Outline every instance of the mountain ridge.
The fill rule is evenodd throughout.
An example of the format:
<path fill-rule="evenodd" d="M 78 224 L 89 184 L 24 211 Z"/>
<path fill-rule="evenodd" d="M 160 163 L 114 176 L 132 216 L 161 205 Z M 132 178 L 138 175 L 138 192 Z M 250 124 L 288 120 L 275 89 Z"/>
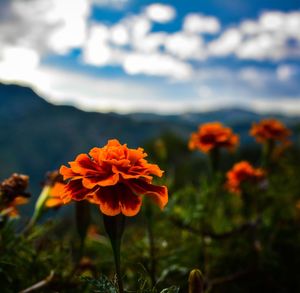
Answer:
<path fill-rule="evenodd" d="M 116 113 L 85 112 L 72 106 L 53 105 L 42 98 L 29 88 L 16 85 L 6 85 L 0 83 L 0 167 L 0 179 L 7 177 L 13 172 L 29 173 L 35 186 L 42 180 L 46 171 L 55 169 L 74 158 L 78 153 L 85 152 L 92 147 L 104 145 L 109 138 L 117 138 L 123 143 L 127 143 L 131 147 L 141 146 L 147 141 L 159 136 L 165 132 L 172 132 L 186 140 L 192 131 L 197 129 L 198 124 L 210 121 L 220 121 L 230 126 L 241 135 L 243 143 L 254 143 L 252 139 L 247 135 L 251 123 L 267 116 L 240 109 L 230 109 L 204 113 L 187 113 L 180 115 L 160 115 L 148 113 L 133 113 L 124 115 Z M 300 123 L 300 117 L 290 117 L 279 115 L 271 115 L 280 118 L 288 125 L 292 127 Z"/>

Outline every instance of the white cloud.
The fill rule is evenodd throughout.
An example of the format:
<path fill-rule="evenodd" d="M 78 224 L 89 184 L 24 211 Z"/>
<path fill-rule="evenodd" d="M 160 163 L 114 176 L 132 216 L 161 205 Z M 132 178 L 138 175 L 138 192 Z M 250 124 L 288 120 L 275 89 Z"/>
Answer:
<path fill-rule="evenodd" d="M 19 83 L 32 87 L 36 91 L 43 97 L 55 104 L 70 104 L 87 111 L 98 111 L 105 112 L 116 111 L 122 113 L 126 113 L 134 111 L 144 111 L 148 109 L 155 111 L 160 102 L 165 105 L 168 103 L 163 101 L 163 96 L 159 89 L 150 85 L 144 84 L 131 80 L 101 78 L 90 76 L 85 76 L 79 73 L 62 70 L 52 67 L 42 66 L 31 71 L 23 80 L 16 76 Z M 0 79 L 6 78 L 4 81 L 8 83 L 16 81 L 14 78 L 7 78 L 7 72 L 3 71 L 0 63 Z M 167 107 L 163 107 L 162 112 L 166 111 Z"/>
<path fill-rule="evenodd" d="M 214 56 L 225 56 L 234 53 L 240 44 L 242 40 L 242 36 L 239 30 L 235 28 L 231 28 L 227 30 L 218 38 L 210 43 L 209 42 L 208 49 L 210 54 Z"/>
<path fill-rule="evenodd" d="M 132 1 L 128 0 L 91 0 L 91 2 L 94 6 L 107 9 L 118 10 L 122 10 L 126 8 L 130 3 Z"/>
<path fill-rule="evenodd" d="M 165 39 L 167 38 L 167 34 L 165 33 L 151 33 L 146 35 L 140 39 L 135 40 L 132 44 L 135 50 L 142 52 L 149 53 L 158 52 L 160 47 L 165 43 Z"/>
<path fill-rule="evenodd" d="M 129 33 L 128 29 L 125 25 L 121 24 L 118 24 L 112 27 L 111 26 L 110 33 L 111 34 L 110 38 L 113 44 L 120 45 L 120 46 L 127 45 L 129 42 Z"/>
<path fill-rule="evenodd" d="M 254 35 L 260 32 L 261 30 L 260 26 L 259 25 L 256 21 L 250 20 L 246 20 L 241 23 L 239 28 L 243 35 Z"/>
<path fill-rule="evenodd" d="M 237 49 L 236 52 L 237 57 L 243 59 L 249 59 L 262 61 L 265 60 L 278 60 L 294 58 L 298 58 L 300 55 L 300 12 L 295 12 L 285 13 L 277 11 L 270 11 L 262 14 L 257 21 L 248 20 L 241 22 L 239 29 L 243 36 L 243 40 Z M 294 45 L 291 45 L 291 40 L 294 40 Z"/>
<path fill-rule="evenodd" d="M 20 47 L 8 47 L 8 46 L 3 49 L 2 54 L 2 58 L 0 58 L 0 80 L 7 81 L 14 81 L 16 82 L 21 81 L 25 82 L 35 76 L 35 72 L 39 64 L 39 54 L 35 51 L 31 49 Z"/>
<path fill-rule="evenodd" d="M 245 96 L 229 94 L 220 87 L 201 85 L 195 95 L 188 95 L 183 99 L 171 99 L 167 97 L 165 92 L 160 87 L 138 81 L 128 80 L 114 80 L 89 76 L 83 76 L 82 74 L 43 66 L 35 68 L 35 62 L 32 62 L 32 68 L 23 79 L 16 75 L 17 80 L 25 85 L 29 85 L 49 101 L 56 104 L 70 104 L 87 111 L 98 111 L 105 112 L 116 111 L 120 113 L 140 112 L 154 112 L 164 114 L 191 112 L 198 112 L 239 106 L 259 112 L 265 113 L 272 112 L 300 115 L 300 96 L 283 96 L 272 99 L 262 96 L 254 97 L 250 98 Z M 207 78 L 212 78 L 213 75 L 220 77 L 233 74 L 221 69 L 217 69 L 217 73 L 213 71 L 207 72 Z M 9 82 L 15 81 L 14 77 L 8 78 L 7 72 L 3 71 L 0 63 L 0 79 Z M 32 54 L 28 52 L 28 57 Z M 205 74 L 201 77 L 205 78 Z"/>
<path fill-rule="evenodd" d="M 20 47 L 5 47 L 2 53 L 2 57 L 7 64 L 11 64 L 12 67 L 21 67 L 17 69 L 20 70 L 25 70 L 33 68 L 36 68 L 39 64 L 39 54 L 35 51 L 31 49 Z"/>
<path fill-rule="evenodd" d="M 300 23 L 300 12 L 298 11 L 284 13 L 279 11 L 268 11 L 261 14 L 258 20 L 246 20 L 240 23 L 240 29 L 243 33 L 247 35 L 265 33 L 269 33 L 282 34 L 287 37 L 294 37 L 298 38 L 300 35 L 299 29 Z"/>
<path fill-rule="evenodd" d="M 243 99 L 237 98 L 230 96 L 223 95 L 218 94 L 218 96 L 199 98 L 195 104 L 188 109 L 192 112 L 201 112 L 212 111 L 222 109 L 229 109 L 233 107 L 239 107 L 244 108 L 251 111 L 264 114 L 271 114 L 275 113 L 289 115 L 300 115 L 300 96 L 292 97 L 287 97 L 283 96 L 278 98 L 277 100 L 271 99 L 264 97 L 255 97 L 247 99 Z"/>
<path fill-rule="evenodd" d="M 125 59 L 123 66 L 125 71 L 129 74 L 135 75 L 136 74 L 141 74 L 171 77 L 180 80 L 185 80 L 191 77 L 193 72 L 192 67 L 188 64 L 180 61 L 168 55 L 157 53 L 151 54 L 147 54 L 133 53 L 128 55 Z"/>
<path fill-rule="evenodd" d="M 283 50 L 283 44 L 280 40 L 276 39 L 270 34 L 266 33 L 258 35 L 258 36 L 245 41 L 237 48 L 236 53 L 237 56 L 242 59 L 252 59 L 256 60 L 271 59 L 280 59 L 285 52 Z"/>
<path fill-rule="evenodd" d="M 140 15 L 136 16 L 134 16 L 130 17 L 124 21 L 129 27 L 131 31 L 132 38 L 137 41 L 141 38 L 142 38 L 146 35 L 151 31 L 152 25 L 151 21 L 144 16 Z"/>
<path fill-rule="evenodd" d="M 285 21 L 285 17 L 286 17 L 284 13 L 275 11 L 276 12 L 267 12 L 262 14 L 259 20 L 259 24 L 263 31 L 276 31 L 280 29 L 284 26 Z"/>
<path fill-rule="evenodd" d="M 278 97 L 276 100 L 267 98 L 262 98 L 260 99 L 258 98 L 250 100 L 249 103 L 246 103 L 246 106 L 250 109 L 256 112 L 265 113 L 280 113 L 288 115 L 299 115 L 300 113 L 300 96 L 293 97 L 289 97 L 281 96 L 283 97 Z"/>
<path fill-rule="evenodd" d="M 243 21 L 240 25 L 240 29 L 243 34 L 248 35 L 257 35 L 267 33 L 272 33 L 273 36 L 276 37 L 280 36 L 286 38 L 292 37 L 293 38 L 300 39 L 300 33 L 299 29 L 300 25 L 300 12 L 298 11 L 291 12 L 285 13 L 277 11 L 269 11 L 262 14 L 261 15 L 258 20 L 247 20 Z"/>
<path fill-rule="evenodd" d="M 94 25 L 90 28 L 89 35 L 83 49 L 83 60 L 87 63 L 93 65 L 102 66 L 110 63 L 111 59 L 111 50 L 108 44 L 109 30 L 106 26 L 97 24 L 98 25 Z"/>
<path fill-rule="evenodd" d="M 49 47 L 54 51 L 59 54 L 63 55 L 68 53 L 71 49 L 76 48 L 80 48 L 84 44 L 86 33 L 86 23 L 82 20 L 78 21 L 72 21 L 68 22 L 62 27 L 56 30 L 49 36 L 48 43 Z"/>
<path fill-rule="evenodd" d="M 111 31 L 108 27 L 102 24 L 93 24 L 90 28 L 87 39 L 83 48 L 82 52 L 82 61 L 87 64 L 101 67 L 109 65 L 119 65 L 123 62 L 126 52 L 120 49 L 110 46 L 109 42 L 112 36 Z"/>
<path fill-rule="evenodd" d="M 87 24 L 87 19 L 90 13 L 90 6 L 88 1 L 84 0 L 63 0 L 65 1 L 57 0 L 52 0 L 53 5 L 51 9 L 46 13 L 45 18 L 51 23 L 55 25 L 53 32 L 49 34 L 48 44 L 53 50 L 60 54 L 64 54 L 68 52 L 71 48 L 77 48 L 81 47 L 84 43 L 86 34 Z M 24 1 L 25 5 L 30 5 L 25 2 Z"/>
<path fill-rule="evenodd" d="M 277 78 L 281 81 L 285 82 L 290 80 L 298 74 L 300 73 L 300 69 L 298 67 L 291 65 L 284 64 L 279 66 L 278 67 L 276 71 Z"/>
<path fill-rule="evenodd" d="M 238 71 L 238 75 L 237 78 L 241 79 L 241 80 L 246 82 L 253 87 L 259 89 L 264 87 L 268 87 L 268 83 L 269 81 L 274 79 L 273 73 L 267 72 L 265 72 L 267 71 L 262 69 L 258 69 L 254 67 L 247 67 Z"/>
<path fill-rule="evenodd" d="M 27 75 L 26 80 L 17 80 L 26 86 L 30 86 L 36 91 L 50 102 L 56 104 L 71 104 L 83 110 L 90 111 L 110 112 L 115 111 L 119 113 L 127 113 L 141 111 L 145 112 L 167 113 L 180 112 L 184 103 L 180 100 L 174 103 L 168 100 L 164 100 L 164 96 L 160 89 L 152 85 L 143 84 L 130 80 L 113 80 L 88 76 L 84 76 L 80 74 L 48 67 L 41 67 L 35 70 L 34 74 Z M 7 78 L 5 81 L 9 83 L 16 80 Z M 0 78 L 2 79 L 2 72 L 0 67 Z"/>
<path fill-rule="evenodd" d="M 173 54 L 173 55 L 182 59 L 204 59 L 205 55 L 203 45 L 203 41 L 201 37 L 199 36 L 180 32 L 178 33 L 172 34 L 167 37 L 165 43 L 165 50 L 169 53 Z"/>
<path fill-rule="evenodd" d="M 263 13 L 257 20 L 248 20 L 221 30 L 218 18 L 196 14 L 187 14 L 180 31 L 170 33 L 165 31 L 157 32 L 152 30 L 153 22 L 166 23 L 175 18 L 175 11 L 171 6 L 158 4 L 149 6 L 136 15 L 130 15 L 113 24 L 92 22 L 89 17 L 93 4 L 104 8 L 106 0 L 26 0 L 7 1 L 5 17 L 0 19 L 0 81 L 25 83 L 34 87 L 50 100 L 57 103 L 71 102 L 86 110 L 118 111 L 151 110 L 160 109 L 164 112 L 180 112 L 190 109 L 200 110 L 210 106 L 217 107 L 240 103 L 256 109 L 266 111 L 270 108 L 294 113 L 298 104 L 299 90 L 296 81 L 300 71 L 289 62 L 283 63 L 272 71 L 254 67 L 249 67 L 234 71 L 228 68 L 203 68 L 202 59 L 211 59 L 230 56 L 241 59 L 258 61 L 271 60 L 277 62 L 293 58 L 298 60 L 300 56 L 300 11 L 286 13 L 270 11 Z M 158 86 L 129 81 L 114 81 L 87 76 L 83 73 L 79 74 L 47 68 L 39 63 L 49 53 L 67 55 L 74 47 L 82 50 L 79 60 L 85 64 L 101 67 L 106 66 L 118 66 L 130 75 L 145 75 L 162 77 Z M 184 81 L 184 98 L 174 100 L 168 97 L 174 98 L 166 79 L 179 82 Z M 200 34 L 218 34 L 210 42 Z M 274 93 L 281 101 L 267 100 Z M 250 93 L 256 98 L 251 98 Z"/>
<path fill-rule="evenodd" d="M 209 16 L 205 16 L 201 14 L 197 14 L 191 13 L 193 14 L 189 14 L 185 17 L 183 27 L 184 31 L 191 33 L 205 33 L 214 34 L 220 31 L 220 24 L 217 18 Z"/>
<path fill-rule="evenodd" d="M 300 23 L 300 11 L 296 11 L 294 12 L 290 12 L 286 17 L 286 19 L 284 27 L 284 31 L 286 31 L 289 37 L 294 37 L 299 40 L 300 40 L 300 29 L 299 31 Z"/>
<path fill-rule="evenodd" d="M 10 1 L 6 9 L 6 17 L 0 24 L 0 38 L 1 46 L 0 50 L 6 46 L 15 46 L 33 49 L 41 54 L 44 54 L 50 51 L 60 54 L 65 54 L 70 50 L 74 48 L 78 48 L 82 46 L 85 40 L 87 24 L 87 20 L 90 13 L 90 6 L 89 1 L 83 0 L 30 0 L 24 1 L 20 0 Z"/>
<path fill-rule="evenodd" d="M 150 5 L 145 9 L 145 13 L 150 20 L 154 22 L 162 23 L 166 23 L 174 19 L 176 15 L 176 11 L 175 10 L 172 6 L 157 3 L 155 4 Z"/>

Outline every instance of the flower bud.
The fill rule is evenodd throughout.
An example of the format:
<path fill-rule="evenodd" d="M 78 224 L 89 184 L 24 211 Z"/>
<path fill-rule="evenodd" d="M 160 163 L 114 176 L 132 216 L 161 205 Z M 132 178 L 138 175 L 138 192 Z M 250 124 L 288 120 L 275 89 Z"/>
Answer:
<path fill-rule="evenodd" d="M 204 279 L 202 274 L 200 270 L 196 269 L 194 269 L 190 272 L 188 281 L 189 283 L 189 293 L 203 293 L 204 291 Z"/>

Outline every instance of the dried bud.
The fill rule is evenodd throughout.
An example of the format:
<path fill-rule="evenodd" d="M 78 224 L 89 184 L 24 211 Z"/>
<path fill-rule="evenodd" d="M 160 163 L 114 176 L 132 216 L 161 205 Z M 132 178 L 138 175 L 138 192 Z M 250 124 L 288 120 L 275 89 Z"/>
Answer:
<path fill-rule="evenodd" d="M 54 170 L 56 171 L 51 171 L 47 172 L 46 177 L 44 184 L 45 185 L 51 186 L 56 185 L 54 184 L 58 182 L 61 183 L 65 182 L 63 180 L 63 178 L 61 174 L 60 174 L 58 170 Z"/>
<path fill-rule="evenodd" d="M 82 274 L 80 275 L 91 276 L 95 276 L 96 274 L 96 268 L 92 261 L 89 257 L 83 257 L 80 261 L 77 268 L 77 273 Z"/>
<path fill-rule="evenodd" d="M 253 244 L 255 251 L 260 252 L 263 250 L 263 247 L 261 242 L 257 239 L 258 240 L 255 240 Z"/>
<path fill-rule="evenodd" d="M 64 187 L 63 179 L 62 177 L 56 169 L 55 171 L 47 172 L 45 180 L 43 184 L 43 188 L 41 193 L 38 198 L 35 205 L 35 210 L 33 215 L 27 228 L 27 229 L 31 229 L 31 228 L 41 216 L 44 210 L 44 207 L 51 208 L 57 208 L 64 204 L 60 198 L 60 194 L 61 194 Z"/>
<path fill-rule="evenodd" d="M 1 219 L 5 221 L 8 217 L 10 218 L 17 217 L 19 214 L 16 206 L 25 204 L 28 200 L 27 198 L 31 195 L 26 192 L 28 185 L 29 181 L 29 177 L 25 175 L 14 173 L 9 178 L 4 180 L 0 185 L 0 213 Z"/>
<path fill-rule="evenodd" d="M 21 174 L 14 173 L 9 178 L 4 180 L 0 185 L 0 192 L 2 196 L 2 199 L 3 203 L 8 203 L 13 202 L 16 198 L 20 196 L 23 197 L 29 197 L 30 195 L 29 193 L 25 192 L 28 186 L 29 182 L 29 177 L 25 175 Z"/>
<path fill-rule="evenodd" d="M 200 270 L 196 269 L 194 269 L 190 272 L 188 281 L 189 283 L 189 293 L 203 293 L 204 291 L 204 279 L 202 274 Z"/>

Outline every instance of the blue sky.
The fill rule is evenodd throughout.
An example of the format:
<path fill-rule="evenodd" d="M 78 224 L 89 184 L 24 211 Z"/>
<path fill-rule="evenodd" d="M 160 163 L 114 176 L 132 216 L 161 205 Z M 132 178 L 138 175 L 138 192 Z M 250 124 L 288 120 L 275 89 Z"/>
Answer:
<path fill-rule="evenodd" d="M 24 84 L 31 87 L 51 102 L 58 104 L 72 104 L 84 110 L 105 112 L 112 111 L 123 113 L 139 111 L 162 113 L 180 113 L 188 111 L 204 111 L 227 107 L 243 107 L 260 112 L 281 112 L 289 114 L 300 114 L 300 0 L 273 1 L 220 0 L 161 1 L 111 0 L 1 0 L 0 8 L 0 82 Z"/>

